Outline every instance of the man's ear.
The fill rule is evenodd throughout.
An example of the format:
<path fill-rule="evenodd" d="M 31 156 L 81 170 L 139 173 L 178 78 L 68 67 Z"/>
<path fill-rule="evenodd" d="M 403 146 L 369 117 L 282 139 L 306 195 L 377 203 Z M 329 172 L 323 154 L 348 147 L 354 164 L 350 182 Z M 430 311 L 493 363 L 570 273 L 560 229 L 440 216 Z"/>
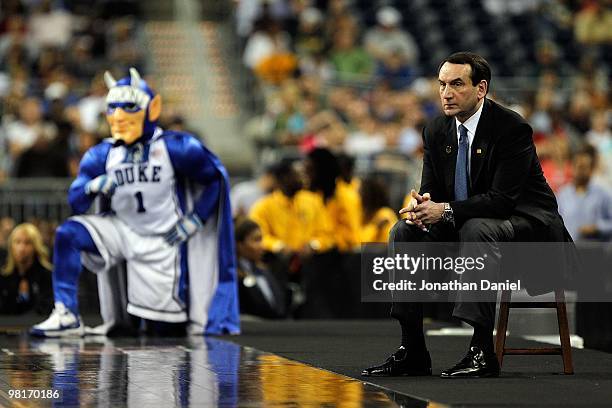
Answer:
<path fill-rule="evenodd" d="M 160 116 L 162 107 L 162 102 L 161 95 L 157 94 L 150 103 L 149 106 L 149 119 L 152 123 L 153 122 L 157 121 Z"/>
<path fill-rule="evenodd" d="M 483 99 L 486 95 L 488 90 L 488 82 L 485 80 L 480 80 L 482 81 L 478 84 L 479 92 L 480 93 L 482 93 L 483 97 L 482 95 Z"/>

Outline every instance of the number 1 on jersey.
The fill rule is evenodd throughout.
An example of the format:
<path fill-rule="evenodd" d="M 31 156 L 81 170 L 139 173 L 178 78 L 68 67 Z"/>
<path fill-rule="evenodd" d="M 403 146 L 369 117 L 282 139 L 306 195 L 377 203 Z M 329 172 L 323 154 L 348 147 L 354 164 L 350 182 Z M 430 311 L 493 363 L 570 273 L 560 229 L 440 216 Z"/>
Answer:
<path fill-rule="evenodd" d="M 138 213 L 142 213 L 146 212 L 146 209 L 144 208 L 142 192 L 139 191 L 135 193 L 135 196 L 137 201 L 138 207 L 137 211 Z"/>

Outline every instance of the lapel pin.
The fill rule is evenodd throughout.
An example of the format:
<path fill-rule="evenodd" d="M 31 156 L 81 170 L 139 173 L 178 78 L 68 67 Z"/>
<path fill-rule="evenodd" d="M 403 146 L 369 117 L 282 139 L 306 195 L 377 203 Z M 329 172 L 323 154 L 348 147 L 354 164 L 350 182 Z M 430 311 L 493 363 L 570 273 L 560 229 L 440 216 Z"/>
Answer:
<path fill-rule="evenodd" d="M 482 154 L 482 149 L 478 148 L 477 150 L 476 148 L 476 154 Z"/>
<path fill-rule="evenodd" d="M 452 149 L 450 145 L 447 145 L 446 148 L 446 153 L 449 154 L 452 152 Z"/>

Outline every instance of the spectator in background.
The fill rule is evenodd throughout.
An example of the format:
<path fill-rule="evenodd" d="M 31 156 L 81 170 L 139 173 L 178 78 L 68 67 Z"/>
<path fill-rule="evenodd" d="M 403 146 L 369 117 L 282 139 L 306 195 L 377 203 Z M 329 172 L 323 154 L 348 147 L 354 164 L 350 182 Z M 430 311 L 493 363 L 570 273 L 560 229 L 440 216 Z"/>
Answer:
<path fill-rule="evenodd" d="M 307 156 L 305 160 L 305 170 L 310 190 L 316 193 L 323 200 L 327 217 L 332 224 L 332 236 L 339 252 L 349 252 L 355 249 L 359 244 L 359 235 L 361 215 L 361 201 L 359 195 L 349 186 L 337 182 L 341 172 L 336 156 L 329 150 L 322 148 L 314 148 Z"/>
<path fill-rule="evenodd" d="M 66 47 L 71 39 L 73 24 L 73 19 L 71 14 L 64 10 L 58 7 L 52 7 L 52 0 L 41 0 L 35 7 L 29 19 L 28 23 L 31 39 L 37 46 L 44 47 L 48 46 L 62 48 Z"/>
<path fill-rule="evenodd" d="M 111 60 L 110 65 L 114 66 L 119 71 L 127 71 L 131 66 L 140 71 L 142 70 L 143 60 L 142 48 L 137 38 L 138 34 L 132 17 L 125 17 L 116 21 L 113 28 L 111 41 L 109 41 L 110 46 L 108 55 Z"/>
<path fill-rule="evenodd" d="M 297 66 L 297 61 L 291 51 L 290 38 L 288 34 L 282 30 L 280 23 L 268 16 L 264 16 L 256 22 L 254 33 L 250 36 L 246 44 L 243 56 L 243 61 L 246 66 L 252 70 L 260 80 L 267 84 L 277 85 L 290 76 Z"/>
<path fill-rule="evenodd" d="M 302 75 L 311 76 L 315 76 L 325 81 L 332 79 L 333 75 L 333 68 L 327 59 L 328 40 L 325 35 L 323 24 L 324 20 L 323 15 L 319 9 L 312 7 L 308 7 L 299 15 L 299 25 L 295 43 L 295 47 L 296 53 L 299 59 L 299 67 Z"/>
<path fill-rule="evenodd" d="M 349 120 L 350 130 L 344 143 L 344 150 L 350 154 L 361 157 L 370 155 L 384 150 L 386 146 L 386 141 L 377 122 L 376 118 L 371 115 L 367 102 L 362 99 L 353 99 L 345 105 L 345 114 Z"/>
<path fill-rule="evenodd" d="M 337 158 L 340 171 L 340 175 L 338 179 L 338 184 L 343 184 L 357 192 L 358 192 L 361 184 L 361 180 L 354 175 L 355 165 L 355 158 L 348 154 L 342 152 L 337 154 Z"/>
<path fill-rule="evenodd" d="M 337 32 L 346 31 L 355 32 L 358 28 L 357 14 L 355 9 L 353 9 L 351 0 L 327 0 L 327 6 L 324 12 L 326 19 L 326 24 L 325 31 L 327 39 L 332 39 Z"/>
<path fill-rule="evenodd" d="M 310 117 L 307 124 L 306 132 L 306 136 L 302 141 L 301 146 L 304 151 L 308 151 L 318 146 L 326 146 L 330 148 L 338 148 L 344 145 L 346 138 L 346 128 L 341 118 L 337 115 L 335 111 L 329 109 L 323 110 Z"/>
<path fill-rule="evenodd" d="M 402 152 L 410 156 L 415 157 L 418 153 L 422 146 L 422 139 L 421 130 L 424 119 L 424 111 L 416 95 L 411 92 L 402 92 L 396 99 L 396 103 L 404 109 L 402 117 L 400 121 L 401 126 L 398 138 L 398 149 Z"/>
<path fill-rule="evenodd" d="M 274 127 L 275 139 L 280 145 L 298 145 L 306 129 L 306 119 L 302 111 L 301 106 L 302 98 L 301 91 L 296 81 L 287 79 L 279 89 L 279 92 L 275 95 L 283 108 L 276 117 L 276 122 Z"/>
<path fill-rule="evenodd" d="M 605 5 L 603 0 L 584 0 L 582 9 L 575 15 L 574 30 L 575 37 L 578 42 L 584 46 L 596 47 L 603 45 L 610 45 L 612 42 L 612 11 L 609 7 Z"/>
<path fill-rule="evenodd" d="M 26 223 L 16 226 L 9 236 L 8 243 L 8 256 L 0 272 L 0 311 L 6 314 L 23 313 L 33 309 L 40 314 L 48 314 L 51 310 L 53 303 L 51 272 L 52 265 L 49 261 L 49 252 L 42 239 L 40 231 L 32 224 Z"/>
<path fill-rule="evenodd" d="M 69 159 L 69 172 L 71 177 L 75 177 L 78 173 L 79 163 L 80 159 L 85 153 L 89 149 L 100 142 L 101 140 L 98 134 L 91 132 L 82 131 L 77 133 L 72 148 L 72 155 Z"/>
<path fill-rule="evenodd" d="M 72 72 L 77 79 L 83 81 L 88 81 L 101 71 L 103 67 L 99 60 L 95 59 L 93 54 L 94 38 L 89 35 L 82 35 L 75 38 L 72 42 L 71 51 L 68 57 L 67 66 L 70 72 Z"/>
<path fill-rule="evenodd" d="M 249 219 L 242 219 L 236 221 L 235 230 L 237 261 L 237 267 L 239 282 L 240 312 L 266 318 L 281 318 L 287 315 L 286 291 L 281 284 L 262 261 L 264 250 L 262 244 L 262 232 L 257 223 Z"/>
<path fill-rule="evenodd" d="M 541 165 L 546 180 L 554 192 L 558 192 L 561 186 L 565 185 L 572 180 L 572 166 L 570 162 L 570 152 L 569 143 L 566 137 L 558 136 L 552 136 L 543 143 L 538 146 L 538 151 L 542 145 L 544 153 L 542 154 Z"/>
<path fill-rule="evenodd" d="M 100 127 L 100 123 L 104 121 L 103 113 L 105 113 L 106 105 L 106 98 L 107 90 L 103 81 L 102 73 L 100 71 L 93 79 L 87 95 L 80 100 L 78 104 L 78 110 L 80 118 L 80 124 L 85 131 L 94 132 Z"/>
<path fill-rule="evenodd" d="M 390 207 L 389 196 L 387 187 L 379 179 L 372 177 L 368 177 L 361 182 L 360 193 L 363 210 L 362 222 L 360 232 L 360 243 L 373 242 L 387 243 L 389 239 L 389 232 L 398 219 L 395 212 Z"/>
<path fill-rule="evenodd" d="M 606 109 L 609 105 L 608 93 L 610 88 L 609 68 L 609 64 L 603 64 L 599 62 L 595 52 L 588 51 L 583 53 L 580 59 L 577 72 L 573 82 L 571 90 L 584 89 L 591 94 L 595 100 L 596 109 Z"/>
<path fill-rule="evenodd" d="M 54 177 L 61 178 L 70 176 L 69 157 L 67 146 L 56 141 L 51 141 L 43 137 L 38 137 L 34 144 L 20 155 L 15 164 L 14 175 L 17 178 Z"/>
<path fill-rule="evenodd" d="M 536 144 L 544 140 L 553 132 L 552 113 L 555 107 L 555 92 L 553 89 L 545 88 L 540 88 L 535 95 L 535 105 L 531 114 L 529 120 L 534 130 L 534 140 Z"/>
<path fill-rule="evenodd" d="M 590 145 L 585 145 L 573 157 L 574 177 L 573 182 L 562 188 L 558 194 L 559 212 L 563 218 L 568 231 L 575 241 L 592 240 L 609 241 L 612 237 L 612 197 L 610 191 L 592 182 L 592 177 L 597 164 L 597 151 Z"/>
<path fill-rule="evenodd" d="M 234 218 L 247 216 L 254 204 L 274 190 L 275 180 L 272 167 L 266 167 L 263 171 L 256 179 L 249 180 L 238 183 L 232 187 L 230 194 L 230 200 L 232 207 L 232 215 Z"/>
<path fill-rule="evenodd" d="M 344 30 L 335 32 L 333 39 L 333 45 L 330 55 L 330 60 L 336 72 L 336 79 L 343 83 L 354 84 L 365 83 L 369 82 L 374 71 L 374 62 L 370 55 L 360 46 L 357 43 L 357 39 L 356 32 L 352 30 Z"/>
<path fill-rule="evenodd" d="M 310 56 L 315 54 L 319 54 L 325 50 L 326 46 L 326 41 L 323 30 L 323 16 L 320 10 L 313 7 L 311 7 L 304 10 L 299 17 L 299 25 L 295 43 L 296 54 L 301 58 Z"/>
<path fill-rule="evenodd" d="M 402 73 L 410 78 L 414 75 L 414 66 L 419 62 L 419 50 L 415 41 L 409 33 L 402 29 L 400 25 L 401 17 L 399 11 L 392 7 L 385 6 L 379 9 L 376 15 L 377 25 L 367 31 L 364 39 L 365 47 L 372 57 L 387 70 L 393 72 Z"/>
<path fill-rule="evenodd" d="M 392 90 L 403 90 L 408 88 L 414 79 L 414 73 L 412 68 L 402 56 L 399 50 L 395 50 L 389 55 L 379 61 L 377 65 L 376 74 L 377 78 L 381 81 L 383 85 Z"/>
<path fill-rule="evenodd" d="M 299 68 L 303 77 L 314 77 L 326 81 L 332 80 L 334 76 L 334 68 L 328 59 L 325 51 L 319 51 L 303 57 L 299 58 Z"/>
<path fill-rule="evenodd" d="M 576 90 L 572 95 L 565 120 L 576 130 L 582 134 L 586 133 L 590 127 L 590 115 L 593 110 L 592 99 L 590 94 L 584 90 Z"/>
<path fill-rule="evenodd" d="M 11 72 L 13 67 L 22 65 L 23 61 L 31 58 L 33 51 L 26 48 L 27 42 L 26 43 L 27 29 L 23 15 L 17 14 L 13 15 L 9 15 L 5 21 L 5 32 L 0 35 L 0 59 L 1 65 L 5 71 Z"/>
<path fill-rule="evenodd" d="M 251 209 L 249 217 L 258 224 L 264 237 L 262 242 L 264 249 L 270 252 L 283 255 L 288 258 L 296 256 L 301 258 L 310 256 L 314 252 L 329 250 L 333 245 L 334 232 L 329 219 L 322 200 L 318 195 L 303 189 L 300 177 L 292 162 L 284 161 L 274 166 L 275 189 L 272 193 L 255 203 Z"/>
<path fill-rule="evenodd" d="M 609 112 L 604 110 L 596 111 L 591 114 L 591 127 L 585 136 L 587 142 L 594 146 L 598 152 L 599 158 L 598 163 L 600 163 L 595 176 L 601 182 L 609 187 L 612 187 L 612 134 L 609 123 Z"/>
<path fill-rule="evenodd" d="M 550 71 L 554 73 L 558 76 L 564 77 L 569 76 L 571 72 L 560 58 L 560 50 L 558 45 L 553 41 L 549 39 L 542 39 L 536 45 L 536 52 L 535 56 L 537 64 L 535 66 L 536 72 L 534 73 L 538 76 Z"/>
<path fill-rule="evenodd" d="M 19 120 L 6 124 L 5 129 L 6 139 L 7 137 L 9 151 L 13 161 L 17 161 L 22 153 L 33 146 L 36 142 L 46 143 L 50 142 L 55 138 L 57 131 L 56 125 L 43 121 L 41 101 L 39 99 L 31 97 L 24 100 L 20 107 L 19 116 Z"/>

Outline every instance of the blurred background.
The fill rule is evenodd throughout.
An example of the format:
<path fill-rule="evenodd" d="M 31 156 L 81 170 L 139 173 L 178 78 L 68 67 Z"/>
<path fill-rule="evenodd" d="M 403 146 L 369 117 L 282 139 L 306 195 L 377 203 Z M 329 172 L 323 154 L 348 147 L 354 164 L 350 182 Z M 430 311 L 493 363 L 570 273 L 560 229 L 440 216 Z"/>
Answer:
<path fill-rule="evenodd" d="M 359 304 L 359 244 L 363 241 L 383 241 L 407 192 L 419 185 L 422 153 L 421 131 L 426 122 L 440 113 L 436 74 L 439 62 L 454 51 L 470 50 L 485 56 L 494 71 L 489 97 L 520 113 L 530 122 L 546 179 L 558 195 L 563 216 L 572 219 L 571 232 L 576 241 L 610 241 L 612 234 L 612 145 L 610 95 L 612 48 L 612 0 L 599 0 L 1 0 L 0 13 L 0 249 L 10 252 L 8 236 L 16 224 L 28 221 L 38 226 L 47 247 L 52 248 L 55 227 L 70 214 L 65 195 L 83 152 L 110 134 L 104 118 L 106 89 L 101 75 L 110 69 L 116 78 L 125 76 L 129 67 L 136 67 L 163 98 L 162 128 L 193 132 L 220 157 L 230 172 L 237 228 L 242 226 L 242 278 L 266 272 L 276 290 L 264 289 L 253 296 L 258 280 L 240 288 L 250 314 L 271 317 L 372 317 L 386 315 L 386 305 Z M 300 188 L 320 195 L 327 219 L 306 221 L 325 225 L 294 245 L 294 236 L 267 223 L 282 211 L 272 195 L 292 181 L 283 178 L 289 164 L 300 178 Z M 589 186 L 597 186 L 595 210 L 575 218 L 575 201 L 569 191 L 591 191 Z M 96 309 L 94 277 L 84 288 L 84 304 Z M 346 281 L 355 282 L 344 298 L 336 295 Z M 257 225 L 243 224 L 251 216 Z M 444 318 L 433 310 L 432 318 Z"/>

